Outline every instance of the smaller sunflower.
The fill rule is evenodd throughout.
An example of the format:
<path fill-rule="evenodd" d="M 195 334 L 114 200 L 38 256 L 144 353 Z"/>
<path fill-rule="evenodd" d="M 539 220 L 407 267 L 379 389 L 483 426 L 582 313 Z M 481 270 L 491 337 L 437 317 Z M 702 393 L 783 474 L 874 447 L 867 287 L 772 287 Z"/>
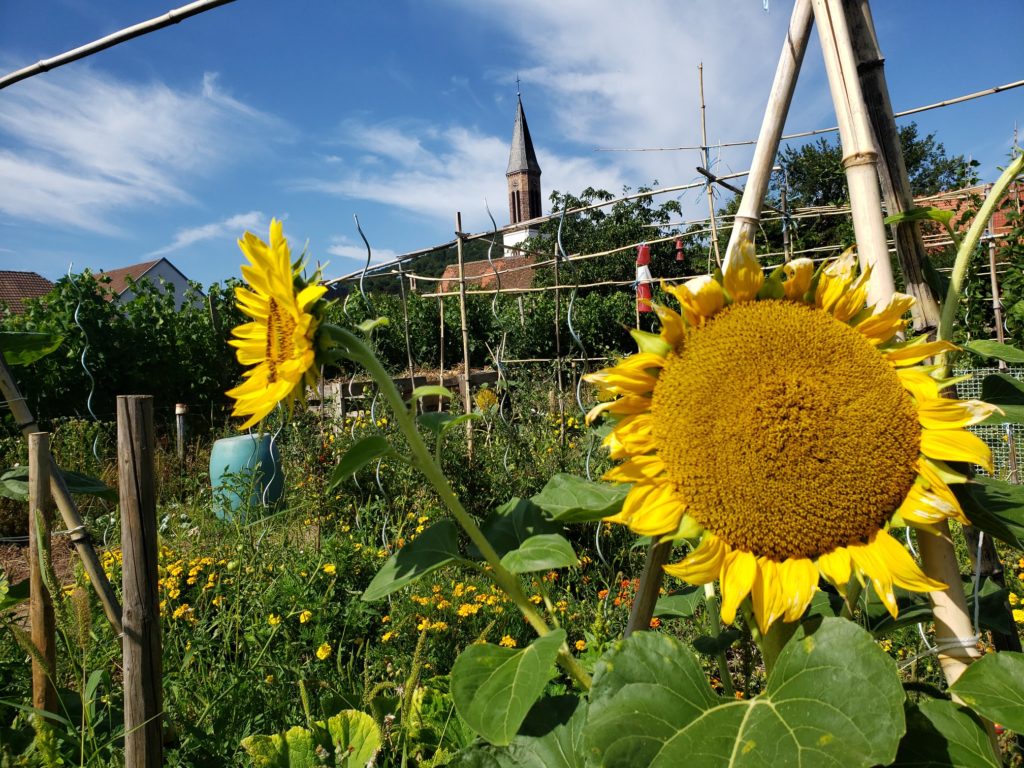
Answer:
<path fill-rule="evenodd" d="M 607 398 L 588 414 L 588 422 L 605 412 L 616 421 L 605 442 L 613 458 L 626 460 L 606 474 L 604 479 L 633 484 L 620 512 L 609 518 L 644 536 L 700 541 L 682 562 L 664 567 L 667 573 L 696 585 L 720 581 L 723 620 L 729 624 L 748 595 L 759 627 L 765 632 L 776 620 L 796 621 L 804 614 L 822 578 L 843 593 L 851 577 L 870 582 L 893 617 L 898 611 L 894 587 L 923 592 L 946 588 L 924 574 L 889 529 L 909 525 L 931 536 L 934 524 L 950 519 L 968 522 L 948 484 L 966 481 L 945 462 L 972 462 L 991 470 L 991 452 L 967 427 L 986 419 L 995 409 L 991 404 L 942 398 L 937 368 L 920 365 L 927 357 L 955 348 L 947 342 L 897 341 L 913 298 L 897 294 L 884 306 L 865 308 L 869 274 L 857 274 L 851 252 L 817 270 L 809 259 L 795 259 L 766 278 L 748 241 L 730 253 L 721 277 L 703 276 L 667 290 L 679 301 L 681 312 L 655 305 L 662 327 L 659 335 L 635 332 L 641 351 L 612 367 L 587 376 Z"/>
<path fill-rule="evenodd" d="M 243 374 L 246 381 L 225 393 L 236 400 L 232 415 L 249 417 L 239 428 L 245 429 L 259 422 L 281 402 L 292 405 L 294 400 L 302 398 L 304 384 L 315 383 L 314 364 L 315 358 L 314 335 L 320 322 L 317 304 L 326 291 L 323 285 L 305 283 L 300 276 L 302 265 L 291 262 L 289 245 L 282 232 L 282 223 L 276 219 L 271 221 L 269 245 L 247 231 L 238 244 L 251 264 L 240 267 L 249 288 L 236 288 L 237 307 L 253 320 L 235 327 L 232 332 L 235 337 L 228 343 L 237 348 L 237 359 L 244 366 L 253 366 Z"/>

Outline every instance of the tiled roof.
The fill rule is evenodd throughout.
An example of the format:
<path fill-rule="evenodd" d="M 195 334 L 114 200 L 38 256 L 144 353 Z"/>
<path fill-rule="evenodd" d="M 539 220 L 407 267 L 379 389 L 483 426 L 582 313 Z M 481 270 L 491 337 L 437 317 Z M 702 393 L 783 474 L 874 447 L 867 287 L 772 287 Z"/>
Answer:
<path fill-rule="evenodd" d="M 528 288 L 532 286 L 534 271 L 531 267 L 534 260 L 532 255 L 495 258 L 492 265 L 486 260 L 467 262 L 463 265 L 467 287 L 480 289 L 499 288 L 495 273 L 495 269 L 500 274 L 500 290 Z M 445 268 L 439 288 L 440 292 L 458 291 L 458 264 L 452 264 Z"/>
<path fill-rule="evenodd" d="M 10 271 L 0 270 L 0 303 L 7 305 L 13 314 L 22 314 L 24 310 L 24 300 L 42 296 L 50 292 L 53 287 L 53 283 L 34 272 Z"/>
<path fill-rule="evenodd" d="M 116 269 L 97 273 L 93 276 L 98 279 L 106 278 L 110 278 L 109 288 L 115 295 L 119 295 L 127 289 L 127 277 L 137 281 L 159 262 L 159 260 L 154 260 Z"/>

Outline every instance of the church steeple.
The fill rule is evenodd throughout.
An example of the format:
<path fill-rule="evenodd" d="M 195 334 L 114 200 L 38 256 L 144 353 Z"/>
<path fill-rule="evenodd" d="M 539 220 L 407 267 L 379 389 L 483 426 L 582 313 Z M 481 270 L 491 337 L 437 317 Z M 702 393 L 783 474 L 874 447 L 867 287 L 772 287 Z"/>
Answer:
<path fill-rule="evenodd" d="M 515 224 L 541 216 L 540 168 L 531 138 L 522 103 L 521 95 L 517 94 L 517 107 L 514 125 L 508 166 L 506 174 L 509 194 L 510 223 Z"/>

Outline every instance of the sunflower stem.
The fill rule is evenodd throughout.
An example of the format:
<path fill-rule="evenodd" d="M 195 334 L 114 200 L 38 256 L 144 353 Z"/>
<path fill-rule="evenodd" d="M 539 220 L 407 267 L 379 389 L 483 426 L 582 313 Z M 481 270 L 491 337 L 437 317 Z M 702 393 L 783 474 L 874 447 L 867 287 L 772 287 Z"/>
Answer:
<path fill-rule="evenodd" d="M 778 619 L 762 636 L 761 647 L 762 657 L 765 663 L 766 677 L 769 677 L 782 650 L 800 626 L 799 622 L 785 622 Z"/>
<path fill-rule="evenodd" d="M 951 340 L 953 327 L 970 263 L 982 234 L 1002 197 L 1009 186 L 1024 170 L 1024 152 L 1013 160 L 994 184 L 958 248 L 946 296 L 943 303 L 937 336 L 939 340 Z"/>
<path fill-rule="evenodd" d="M 375 381 L 392 411 L 413 456 L 412 462 L 431 484 L 451 513 L 484 558 L 490 578 L 512 599 L 527 621 L 542 638 L 553 630 L 527 597 L 517 577 L 503 566 L 496 551 L 463 505 L 416 427 L 414 414 L 402 398 L 393 381 L 372 351 L 357 335 L 346 329 L 331 325 L 325 325 L 320 328 L 347 358 L 363 366 Z M 590 690 L 591 678 L 571 653 L 564 642 L 559 651 L 558 661 L 563 670 L 584 690 Z"/>
<path fill-rule="evenodd" d="M 714 586 L 714 582 L 709 582 L 704 585 L 705 601 L 711 635 L 717 640 L 721 634 L 721 623 L 718 598 Z M 715 656 L 719 670 L 719 674 L 725 695 L 734 696 L 735 692 L 726 654 L 724 649 L 719 649 Z"/>

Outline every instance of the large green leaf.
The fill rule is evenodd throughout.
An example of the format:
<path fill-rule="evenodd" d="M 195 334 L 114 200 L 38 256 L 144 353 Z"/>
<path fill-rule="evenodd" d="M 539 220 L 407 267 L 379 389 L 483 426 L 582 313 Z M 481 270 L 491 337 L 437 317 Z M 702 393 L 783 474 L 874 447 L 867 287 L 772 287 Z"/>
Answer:
<path fill-rule="evenodd" d="M 998 632 L 1007 635 L 1013 634 L 1016 630 L 1010 610 L 1008 600 L 1010 590 L 988 577 L 981 579 L 978 592 L 978 621 L 981 628 Z M 973 615 L 974 593 L 973 575 L 963 576 L 965 596 L 970 610 Z"/>
<path fill-rule="evenodd" d="M 450 764 L 451 768 L 585 768 L 586 764 L 583 742 L 583 728 L 586 718 L 586 703 L 576 696 L 565 695 L 540 699 L 530 711 L 518 733 L 508 747 L 497 747 L 486 744 L 476 744 L 459 753 L 454 762 Z"/>
<path fill-rule="evenodd" d="M 906 710 L 907 732 L 900 744 L 896 760 L 893 764 L 896 768 L 958 768 L 962 766 L 999 768 L 1002 764 L 993 752 L 986 730 L 975 714 L 966 708 L 944 699 L 924 700 L 916 705 L 907 701 Z"/>
<path fill-rule="evenodd" d="M 1024 733 L 1024 654 L 1011 652 L 1000 652 L 988 654 L 970 665 L 951 688 L 951 692 L 982 716 L 1019 733 Z"/>
<path fill-rule="evenodd" d="M 558 534 L 540 534 L 526 539 L 520 547 L 507 553 L 502 557 L 501 562 L 511 573 L 522 573 L 551 570 L 566 567 L 577 566 L 579 562 L 571 545 L 564 537 Z"/>
<path fill-rule="evenodd" d="M 93 495 L 111 501 L 117 501 L 117 491 L 106 484 L 98 478 L 71 471 L 61 470 L 61 474 L 69 491 L 73 494 Z M 29 494 L 28 489 L 29 471 L 28 467 L 23 465 L 9 470 L 0 475 L 0 495 L 18 501 L 27 502 Z"/>
<path fill-rule="evenodd" d="M 932 621 L 933 613 L 930 602 L 919 594 L 896 588 L 894 592 L 896 597 L 898 614 L 894 619 L 874 589 L 867 590 L 867 595 L 864 604 L 864 614 L 865 628 L 877 637 L 881 637 L 898 629 L 920 623 Z"/>
<path fill-rule="evenodd" d="M 552 476 L 542 490 L 532 498 L 533 503 L 543 509 L 552 519 L 565 523 L 598 520 L 618 512 L 631 486 L 620 484 L 597 483 L 572 475 L 559 473 Z"/>
<path fill-rule="evenodd" d="M 951 486 L 965 513 L 972 524 L 986 533 L 1017 548 L 1024 548 L 1024 487 L 996 479 L 980 476 L 969 482 Z"/>
<path fill-rule="evenodd" d="M 890 215 L 884 219 L 884 224 L 896 224 L 906 222 L 930 220 L 947 225 L 953 220 L 954 212 L 934 207 L 916 207 L 899 213 Z"/>
<path fill-rule="evenodd" d="M 999 360 L 1013 364 L 1019 364 L 1024 363 L 1024 351 L 1011 345 L 991 340 L 973 340 L 963 344 L 962 348 L 981 358 Z"/>
<path fill-rule="evenodd" d="M 451 390 L 441 385 L 422 385 L 413 389 L 409 401 L 414 402 L 425 397 L 436 397 L 453 398 L 454 394 Z"/>
<path fill-rule="evenodd" d="M 0 333 L 0 351 L 8 364 L 13 366 L 30 364 L 56 350 L 63 341 L 63 336 L 57 334 L 37 332 L 18 332 L 6 331 Z"/>
<path fill-rule="evenodd" d="M 387 440 L 382 435 L 370 435 L 352 445 L 332 472 L 328 488 L 333 489 L 340 483 L 351 476 L 376 459 L 392 454 L 393 450 Z"/>
<path fill-rule="evenodd" d="M 658 633 L 637 632 L 618 644 L 614 650 L 601 659 L 595 671 L 584 735 L 588 753 L 598 757 L 602 766 L 647 766 L 679 729 L 722 701 L 711 689 L 694 654 L 674 637 Z"/>
<path fill-rule="evenodd" d="M 563 530 L 563 526 L 546 518 L 539 507 L 525 499 L 513 498 L 492 512 L 482 523 L 481 530 L 500 557 L 520 547 L 529 538 L 543 534 L 560 534 Z M 471 556 L 478 559 L 482 557 L 476 547 L 471 545 L 469 551 Z"/>
<path fill-rule="evenodd" d="M 12 585 L 10 585 L 6 574 L 0 569 L 0 614 L 13 607 L 29 599 L 30 591 L 30 584 L 29 579 L 25 579 Z"/>
<path fill-rule="evenodd" d="M 763 694 L 746 701 L 720 699 L 711 692 L 693 656 L 680 642 L 667 638 L 652 640 L 643 633 L 633 634 L 596 674 L 585 735 L 588 747 L 604 767 L 649 765 L 653 768 L 719 766 L 872 766 L 892 761 L 904 730 L 903 693 L 893 660 L 877 648 L 870 634 L 848 621 L 828 618 L 804 625 L 779 655 Z"/>
<path fill-rule="evenodd" d="M 451 671 L 451 691 L 457 712 L 474 730 L 490 743 L 501 746 L 510 744 L 525 718 L 554 674 L 554 665 L 560 647 L 565 640 L 566 632 L 560 629 L 533 641 L 530 645 L 522 649 L 511 649 L 489 644 L 470 645 L 457 658 Z"/>
<path fill-rule="evenodd" d="M 662 597 L 657 600 L 653 616 L 664 618 L 689 618 L 693 616 L 698 607 L 703 605 L 705 594 L 703 587 L 686 587 L 676 592 Z"/>
<path fill-rule="evenodd" d="M 356 768 L 368 765 L 381 747 L 382 739 L 380 728 L 371 716 L 363 712 L 355 710 L 345 710 L 329 718 L 325 725 L 333 743 L 335 754 L 339 756 L 335 765 Z"/>
<path fill-rule="evenodd" d="M 1024 384 L 1008 374 L 997 373 L 985 376 L 981 383 L 981 400 L 999 406 L 1001 411 L 993 414 L 982 423 L 989 424 L 1010 422 L 1015 423 L 1024 423 Z"/>
<path fill-rule="evenodd" d="M 458 529 L 455 523 L 449 520 L 443 520 L 426 529 L 423 533 L 400 549 L 385 562 L 362 595 L 362 601 L 372 601 L 380 599 L 429 573 L 455 561 L 460 557 L 458 546 Z"/>

